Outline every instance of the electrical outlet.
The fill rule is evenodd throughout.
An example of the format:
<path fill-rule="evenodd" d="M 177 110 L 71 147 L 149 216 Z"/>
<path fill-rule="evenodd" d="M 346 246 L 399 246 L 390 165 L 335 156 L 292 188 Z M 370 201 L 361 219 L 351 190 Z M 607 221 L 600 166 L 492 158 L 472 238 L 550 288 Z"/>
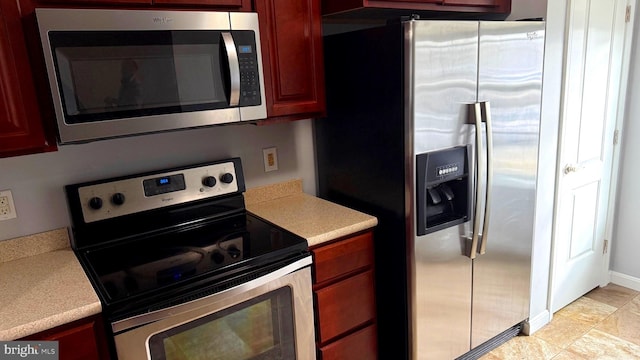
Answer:
<path fill-rule="evenodd" d="M 267 148 L 263 149 L 264 166 L 265 172 L 268 172 L 278 170 L 278 166 L 277 149 L 276 147 L 270 147 L 272 148 Z"/>
<path fill-rule="evenodd" d="M 17 217 L 14 204 L 12 195 L 10 190 L 0 191 L 0 220 L 5 220 L 12 219 Z"/>

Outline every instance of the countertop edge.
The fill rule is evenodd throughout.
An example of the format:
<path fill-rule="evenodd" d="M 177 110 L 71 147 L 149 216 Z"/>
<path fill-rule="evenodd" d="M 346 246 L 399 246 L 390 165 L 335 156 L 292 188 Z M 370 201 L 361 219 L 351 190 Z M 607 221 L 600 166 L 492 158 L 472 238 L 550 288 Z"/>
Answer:
<path fill-rule="evenodd" d="M 6 330 L 0 331 L 0 339 L 5 340 L 14 340 L 22 338 L 55 328 L 59 326 L 91 316 L 99 314 L 103 311 L 100 302 L 98 302 L 86 305 L 51 316 L 26 323 Z"/>

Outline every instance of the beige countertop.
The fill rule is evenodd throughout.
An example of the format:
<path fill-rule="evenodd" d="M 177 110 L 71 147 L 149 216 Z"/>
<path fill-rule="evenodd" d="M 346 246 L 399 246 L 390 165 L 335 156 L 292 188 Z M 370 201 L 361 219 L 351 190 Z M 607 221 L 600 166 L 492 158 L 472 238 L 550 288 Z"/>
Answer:
<path fill-rule="evenodd" d="M 100 301 L 75 255 L 69 247 L 69 240 L 66 228 L 43 233 L 4 241 L 0 241 L 0 340 L 14 340 L 83 318 L 100 313 L 101 307 Z"/>
<path fill-rule="evenodd" d="M 245 192 L 245 201 L 247 210 L 251 213 L 290 231 L 308 240 L 309 246 L 313 246 L 377 226 L 377 218 L 373 216 L 303 193 L 301 180 L 292 180 L 292 181 L 250 189 Z"/>
<path fill-rule="evenodd" d="M 47 232 L 4 241 L 0 241 L 0 341 L 14 340 L 83 318 L 101 313 L 101 304 L 90 282 L 70 247 L 67 229 L 59 229 Z M 285 182 L 247 190 L 244 194 L 247 210 L 260 217 L 307 239 L 309 246 L 314 246 L 377 226 L 377 218 L 304 193 L 301 179 Z"/>

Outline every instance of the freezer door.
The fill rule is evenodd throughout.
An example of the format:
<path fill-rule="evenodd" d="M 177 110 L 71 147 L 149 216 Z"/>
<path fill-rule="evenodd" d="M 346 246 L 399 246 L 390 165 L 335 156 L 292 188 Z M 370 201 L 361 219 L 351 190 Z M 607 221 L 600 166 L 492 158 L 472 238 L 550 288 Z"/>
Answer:
<path fill-rule="evenodd" d="M 412 21 L 405 29 L 406 48 L 405 65 L 406 92 L 408 100 L 405 114 L 409 133 L 407 138 L 414 141 L 408 142 L 407 179 L 414 179 L 411 203 L 413 213 L 408 217 L 410 224 L 408 247 L 410 262 L 409 274 L 412 359 L 452 359 L 469 351 L 470 341 L 471 311 L 472 262 L 465 253 L 466 238 L 471 232 L 468 221 L 427 235 L 416 236 L 416 156 L 436 150 L 474 143 L 474 127 L 466 124 L 468 106 L 476 101 L 478 22 Z"/>
<path fill-rule="evenodd" d="M 529 313 L 531 256 L 533 231 L 535 188 L 537 165 L 539 122 L 540 118 L 544 30 L 544 22 L 480 22 L 478 102 L 490 101 L 490 114 L 493 139 L 493 178 L 489 188 L 488 213 L 490 219 L 482 240 L 486 253 L 477 256 L 474 262 L 473 276 L 472 347 L 479 345 L 527 318 Z"/>

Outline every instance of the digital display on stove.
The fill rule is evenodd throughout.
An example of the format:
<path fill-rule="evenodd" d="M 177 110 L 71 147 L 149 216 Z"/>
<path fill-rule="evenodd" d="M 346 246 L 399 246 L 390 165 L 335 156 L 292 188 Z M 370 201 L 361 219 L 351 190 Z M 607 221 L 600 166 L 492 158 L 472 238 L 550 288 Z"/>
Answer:
<path fill-rule="evenodd" d="M 174 174 L 176 175 L 165 176 L 149 179 L 143 180 L 144 194 L 148 197 L 186 189 L 185 181 L 183 174 Z"/>

